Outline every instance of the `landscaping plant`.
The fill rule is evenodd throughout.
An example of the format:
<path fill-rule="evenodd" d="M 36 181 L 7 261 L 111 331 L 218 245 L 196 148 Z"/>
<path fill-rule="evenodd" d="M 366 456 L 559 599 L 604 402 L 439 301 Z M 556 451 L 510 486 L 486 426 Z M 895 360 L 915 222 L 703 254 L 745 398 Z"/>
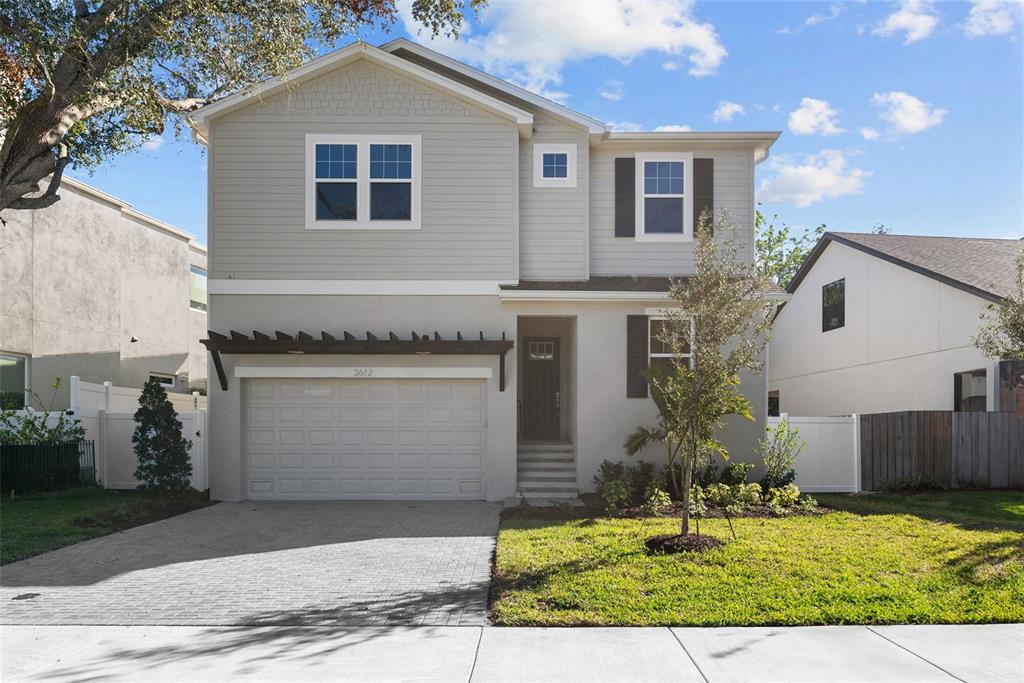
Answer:
<path fill-rule="evenodd" d="M 162 385 L 155 379 L 150 379 L 143 388 L 139 401 L 139 407 L 134 416 L 136 425 L 132 439 L 138 462 L 135 477 L 144 483 L 142 487 L 168 493 L 178 493 L 189 489 L 192 467 L 188 452 L 192 444 L 182 436 L 182 424 Z"/>
<path fill-rule="evenodd" d="M 759 441 L 758 449 L 765 467 L 765 474 L 761 481 L 763 492 L 767 495 L 769 489 L 786 485 L 791 483 L 795 480 L 796 474 L 793 465 L 799 454 L 807 448 L 807 443 L 799 434 L 799 430 L 790 428 L 788 421 L 784 417 L 776 427 L 766 429 L 766 438 Z"/>
<path fill-rule="evenodd" d="M 1024 360 L 1024 248 L 1016 258 L 1016 279 L 1014 292 L 1005 298 L 1001 304 L 989 304 L 989 313 L 983 314 L 981 327 L 972 341 L 987 357 L 999 360 L 1003 359 Z"/>
<path fill-rule="evenodd" d="M 53 394 L 48 408 L 38 411 L 27 405 L 23 411 L 7 410 L 0 412 L 0 444 L 21 445 L 51 445 L 67 443 L 77 443 L 83 440 L 86 433 L 85 428 L 77 418 L 62 411 L 54 412 L 53 407 L 61 383 L 58 377 L 52 384 Z M 42 402 L 37 394 L 33 394 L 34 400 L 43 408 Z"/>
<path fill-rule="evenodd" d="M 695 260 L 697 269 L 693 277 L 673 281 L 661 339 L 676 357 L 689 359 L 649 368 L 645 374 L 659 412 L 658 424 L 654 427 L 638 427 L 624 443 L 626 453 L 634 455 L 650 444 L 659 443 L 665 448 L 668 469 L 674 480 L 674 488 L 682 497 L 680 535 L 684 539 L 689 535 L 690 493 L 694 471 L 704 453 L 709 452 L 727 459 L 729 454 L 719 437 L 725 418 L 732 415 L 753 419 L 749 402 L 740 392 L 740 373 L 760 373 L 767 340 L 769 303 L 764 299 L 769 279 L 755 267 L 737 256 L 736 225 L 723 213 L 716 222 L 707 211 L 698 220 Z"/>

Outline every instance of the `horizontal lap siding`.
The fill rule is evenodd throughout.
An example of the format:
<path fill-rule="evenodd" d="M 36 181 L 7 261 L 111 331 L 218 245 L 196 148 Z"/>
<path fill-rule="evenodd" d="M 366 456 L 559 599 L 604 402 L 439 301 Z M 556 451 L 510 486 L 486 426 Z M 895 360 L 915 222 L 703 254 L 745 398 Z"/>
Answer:
<path fill-rule="evenodd" d="M 213 122 L 211 158 L 210 276 L 214 278 L 261 279 L 512 279 L 515 274 L 515 240 L 517 128 L 507 121 L 443 93 L 366 62 L 357 62 Z M 306 230 L 304 226 L 305 194 L 305 134 L 421 134 L 422 138 L 422 229 L 417 231 Z"/>
<path fill-rule="evenodd" d="M 728 210 L 733 221 L 739 225 L 740 257 L 751 259 L 753 235 L 753 153 L 751 149 L 711 149 L 691 147 L 671 149 L 663 143 L 656 148 L 649 145 L 623 146 L 601 146 L 593 148 L 590 163 L 591 174 L 590 199 L 590 261 L 591 275 L 674 275 L 692 273 L 694 266 L 694 246 L 693 242 L 675 243 L 636 243 L 632 237 L 614 237 L 614 159 L 641 151 L 673 151 L 692 152 L 696 158 L 714 158 L 714 207 L 716 214 L 723 209 Z"/>
<path fill-rule="evenodd" d="M 580 129 L 560 122 L 552 117 L 536 112 L 534 139 L 522 143 L 520 158 L 520 276 L 525 279 L 583 279 L 585 275 L 585 260 L 587 176 L 589 145 L 587 135 Z M 533 143 L 575 143 L 577 147 L 577 186 L 573 188 L 533 188 Z"/>

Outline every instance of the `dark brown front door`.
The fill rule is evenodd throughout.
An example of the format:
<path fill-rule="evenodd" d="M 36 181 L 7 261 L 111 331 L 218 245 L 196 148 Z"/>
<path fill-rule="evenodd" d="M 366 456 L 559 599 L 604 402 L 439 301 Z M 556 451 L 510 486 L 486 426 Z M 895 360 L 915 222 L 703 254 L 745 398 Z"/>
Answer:
<path fill-rule="evenodd" d="M 558 439 L 560 435 L 560 419 L 559 415 L 560 403 L 559 387 L 560 383 L 559 342 L 558 338 L 523 338 L 523 435 L 525 439 Z"/>

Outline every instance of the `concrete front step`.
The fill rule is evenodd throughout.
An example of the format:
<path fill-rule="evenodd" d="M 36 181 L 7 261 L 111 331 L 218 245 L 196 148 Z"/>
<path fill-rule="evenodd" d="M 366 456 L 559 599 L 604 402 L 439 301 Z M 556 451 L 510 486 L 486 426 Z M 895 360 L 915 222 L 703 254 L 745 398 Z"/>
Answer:
<path fill-rule="evenodd" d="M 529 471 L 546 472 L 558 471 L 575 472 L 575 467 L 573 462 L 567 461 L 543 461 L 539 462 L 533 461 L 520 461 L 517 468 L 520 473 Z"/>
<path fill-rule="evenodd" d="M 517 450 L 520 454 L 527 453 L 572 453 L 574 449 L 572 443 L 550 442 L 536 442 L 534 443 L 520 443 Z"/>
<path fill-rule="evenodd" d="M 569 481 L 547 480 L 539 480 L 532 479 L 528 480 L 519 480 L 517 489 L 522 490 L 549 491 L 552 490 L 569 491 L 567 490 L 578 491 L 574 480 Z"/>
<path fill-rule="evenodd" d="M 578 490 L 574 487 L 552 488 L 548 487 L 520 486 L 517 490 L 517 495 L 530 499 L 533 498 L 568 498 L 570 499 L 578 497 Z"/>
<path fill-rule="evenodd" d="M 517 461 L 521 463 L 528 462 L 575 463 L 574 453 L 569 453 L 521 453 L 517 454 Z"/>
<path fill-rule="evenodd" d="M 539 484 L 544 485 L 551 482 L 558 482 L 575 484 L 576 480 L 575 474 L 572 473 L 568 474 L 537 475 L 535 474 L 525 475 L 519 474 L 518 481 L 520 485 L 526 485 Z"/>

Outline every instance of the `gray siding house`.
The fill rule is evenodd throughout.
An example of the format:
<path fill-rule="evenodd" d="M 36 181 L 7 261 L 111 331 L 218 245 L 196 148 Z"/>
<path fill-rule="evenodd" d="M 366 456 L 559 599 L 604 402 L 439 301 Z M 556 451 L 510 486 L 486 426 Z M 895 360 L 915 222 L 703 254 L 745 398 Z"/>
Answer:
<path fill-rule="evenodd" d="M 68 409 L 69 376 L 76 375 L 87 382 L 109 381 L 118 386 L 140 387 L 151 377 L 158 377 L 169 391 L 183 392 L 206 388 L 206 353 L 199 341 L 207 329 L 206 272 L 206 247 L 186 232 L 134 210 L 130 204 L 79 181 L 65 177 L 61 187 L 62 201 L 46 209 L 5 212 L 6 225 L 0 228 L 0 386 L 4 406 L 19 407 L 28 392 L 36 393 L 48 406 L 55 377 L 62 383 L 53 408 Z"/>
<path fill-rule="evenodd" d="M 215 499 L 504 499 L 514 496 L 562 498 L 590 488 L 602 459 L 623 459 L 622 441 L 636 425 L 651 423 L 657 413 L 639 373 L 659 351 L 649 332 L 666 302 L 669 279 L 693 274 L 693 218 L 701 209 L 728 210 L 740 226 L 743 258 L 753 258 L 754 166 L 765 158 L 778 133 L 615 133 L 598 121 L 402 39 L 377 48 L 358 42 L 293 71 L 285 81 L 272 81 L 200 109 L 191 124 L 209 154 L 210 334 L 206 342 L 217 374 L 210 379 L 210 490 Z M 767 391 L 763 376 L 743 382 L 759 420 L 729 422 L 727 440 L 736 458 L 747 459 L 763 428 Z"/>

